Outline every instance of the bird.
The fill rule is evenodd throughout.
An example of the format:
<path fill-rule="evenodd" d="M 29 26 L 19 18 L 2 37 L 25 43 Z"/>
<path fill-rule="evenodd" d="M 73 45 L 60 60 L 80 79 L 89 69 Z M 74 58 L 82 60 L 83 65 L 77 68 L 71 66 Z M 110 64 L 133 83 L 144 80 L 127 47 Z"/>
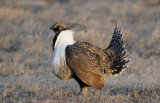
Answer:
<path fill-rule="evenodd" d="M 87 91 L 87 87 L 92 87 L 98 90 L 101 90 L 103 86 L 104 88 L 104 83 L 106 80 L 106 76 L 115 76 L 121 73 L 124 69 L 129 67 L 125 65 L 131 60 L 126 58 L 131 54 L 127 51 L 127 45 L 126 47 L 127 42 L 126 35 L 117 24 L 115 26 L 112 38 L 108 46 L 104 49 L 94 45 L 88 42 L 83 42 L 74 40 L 74 36 L 77 31 L 87 31 L 87 29 L 84 25 L 76 23 L 70 23 L 66 25 L 59 23 L 54 23 L 56 24 L 52 25 L 49 29 L 53 31 L 56 34 L 53 38 L 52 48 L 53 48 L 52 66 L 52 70 L 53 74 L 61 80 L 65 80 L 65 81 L 73 78 L 77 81 L 80 87 L 80 91 L 79 94 L 81 94 L 86 95 Z"/>

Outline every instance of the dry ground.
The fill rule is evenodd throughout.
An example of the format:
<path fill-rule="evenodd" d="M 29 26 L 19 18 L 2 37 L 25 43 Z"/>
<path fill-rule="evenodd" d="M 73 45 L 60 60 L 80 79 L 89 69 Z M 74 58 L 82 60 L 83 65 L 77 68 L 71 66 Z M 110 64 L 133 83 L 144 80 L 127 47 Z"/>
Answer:
<path fill-rule="evenodd" d="M 0 3 L 0 72 L 0 102 L 6 102 L 10 103 L 15 102 L 34 102 L 32 103 L 43 102 L 49 103 L 58 102 L 106 102 L 113 102 L 117 103 L 126 102 L 134 103 L 143 102 L 156 103 L 160 102 L 160 1 L 156 0 L 87 0 L 56 0 L 52 1 L 50 0 L 46 1 L 36 0 L 1 0 Z M 128 34 L 131 40 L 135 42 L 135 44 L 131 50 L 134 53 L 129 57 L 133 60 L 129 64 L 129 68 L 122 74 L 117 77 L 108 77 L 104 88 L 100 91 L 90 88 L 86 97 L 78 96 L 79 86 L 74 80 L 64 81 L 59 80 L 51 73 L 52 43 L 52 39 L 54 35 L 53 31 L 49 31 L 49 27 L 56 22 L 67 23 L 80 23 L 86 25 L 88 29 L 88 34 L 79 34 L 75 35 L 75 39 L 83 41 L 87 41 L 103 48 L 107 47 L 107 46 L 110 41 L 116 21 L 119 21 L 122 26 Z"/>

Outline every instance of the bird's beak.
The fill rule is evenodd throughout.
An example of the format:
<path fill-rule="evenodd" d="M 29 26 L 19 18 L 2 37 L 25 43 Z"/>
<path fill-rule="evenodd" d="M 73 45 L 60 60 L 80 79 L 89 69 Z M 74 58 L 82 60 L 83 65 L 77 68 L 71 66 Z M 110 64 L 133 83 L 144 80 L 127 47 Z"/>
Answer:
<path fill-rule="evenodd" d="M 49 29 L 49 30 L 53 30 L 53 26 L 52 25 Z"/>
<path fill-rule="evenodd" d="M 48 29 L 51 30 L 51 27 Z"/>

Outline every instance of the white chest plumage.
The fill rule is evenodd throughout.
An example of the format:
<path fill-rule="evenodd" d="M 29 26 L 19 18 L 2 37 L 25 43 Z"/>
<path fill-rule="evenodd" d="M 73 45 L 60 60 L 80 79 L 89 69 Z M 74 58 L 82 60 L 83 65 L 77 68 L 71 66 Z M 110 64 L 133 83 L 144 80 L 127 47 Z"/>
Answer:
<path fill-rule="evenodd" d="M 69 71 L 65 69 L 69 69 L 65 67 L 66 63 L 65 50 L 67 46 L 67 45 L 71 45 L 75 43 L 74 38 L 73 40 L 73 36 L 74 32 L 70 30 L 64 30 L 66 31 L 62 31 L 58 36 L 55 44 L 53 55 L 52 62 L 52 71 L 57 77 L 61 78 L 63 78 L 59 76 L 61 76 L 68 72 Z"/>

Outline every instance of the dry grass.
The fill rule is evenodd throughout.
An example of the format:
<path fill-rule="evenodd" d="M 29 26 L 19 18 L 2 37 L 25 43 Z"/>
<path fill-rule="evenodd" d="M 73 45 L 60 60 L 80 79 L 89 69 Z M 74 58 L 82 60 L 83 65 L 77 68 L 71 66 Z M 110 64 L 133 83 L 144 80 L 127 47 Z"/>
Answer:
<path fill-rule="evenodd" d="M 120 0 L 85 1 L 64 0 L 56 1 L 47 0 L 37 1 L 29 1 L 17 0 L 13 1 L 9 0 L 1 1 L 0 8 L 0 84 L 0 102 L 34 102 L 32 103 L 43 102 L 49 103 L 58 102 L 102 102 L 109 103 L 116 102 L 114 103 L 128 102 L 132 103 L 145 102 L 151 102 L 156 103 L 160 102 L 160 50 L 160 18 L 159 14 L 160 10 L 160 6 L 159 2 L 147 0 L 142 2 L 138 0 Z M 130 57 L 133 61 L 129 63 L 129 68 L 122 74 L 117 77 L 107 77 L 107 81 L 104 88 L 100 91 L 90 87 L 86 97 L 78 96 L 79 88 L 78 84 L 74 80 L 64 81 L 59 80 L 51 73 L 52 43 L 52 39 L 54 35 L 48 28 L 55 22 L 70 23 L 75 22 L 85 24 L 88 28 L 88 33 L 77 33 L 75 36 L 76 39 L 82 41 L 87 41 L 103 48 L 107 47 L 112 35 L 113 29 L 118 18 L 125 30 L 129 35 L 131 40 L 135 41 L 135 45 L 130 49 L 134 52 Z"/>

